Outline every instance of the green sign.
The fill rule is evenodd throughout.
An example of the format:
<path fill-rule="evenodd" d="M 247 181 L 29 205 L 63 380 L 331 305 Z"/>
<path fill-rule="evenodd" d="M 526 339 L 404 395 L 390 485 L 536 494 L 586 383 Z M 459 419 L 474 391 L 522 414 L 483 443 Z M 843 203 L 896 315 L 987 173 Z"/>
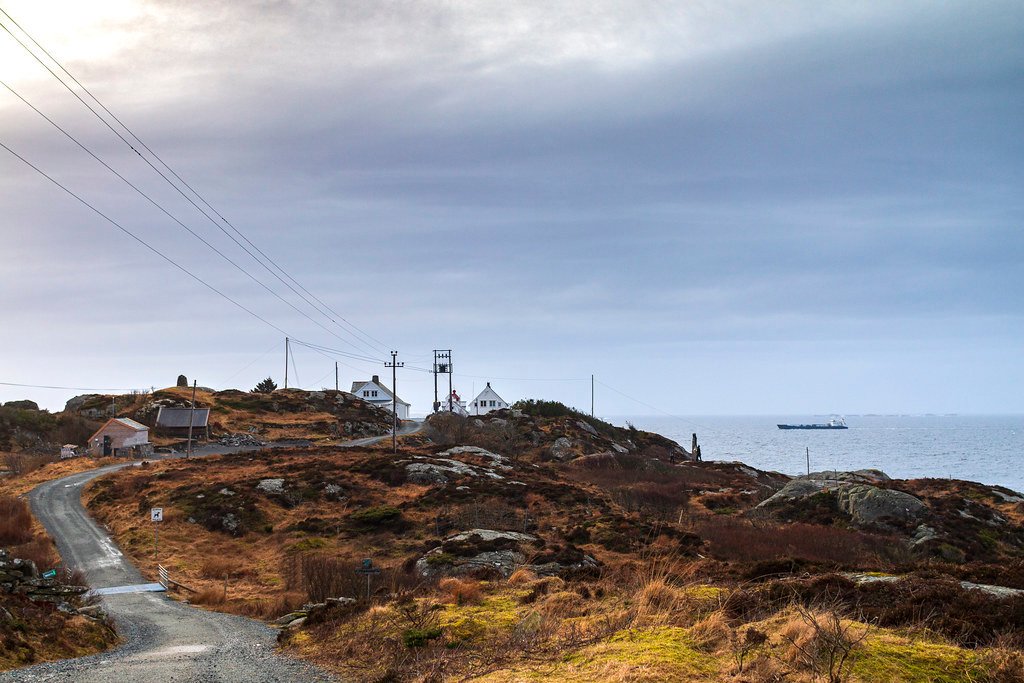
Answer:
<path fill-rule="evenodd" d="M 57 573 L 56 569 L 52 569 L 42 573 L 42 578 L 47 579 L 51 579 L 56 577 Z"/>

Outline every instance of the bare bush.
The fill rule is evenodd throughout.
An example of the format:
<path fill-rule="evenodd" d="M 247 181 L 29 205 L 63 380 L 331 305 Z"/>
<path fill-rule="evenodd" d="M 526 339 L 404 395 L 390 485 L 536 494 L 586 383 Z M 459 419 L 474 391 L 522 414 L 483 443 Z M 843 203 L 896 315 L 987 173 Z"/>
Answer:
<path fill-rule="evenodd" d="M 19 558 L 32 561 L 38 568 L 51 568 L 57 565 L 59 559 L 53 541 L 47 537 L 42 536 L 34 538 L 25 544 L 17 546 L 13 553 Z"/>
<path fill-rule="evenodd" d="M 692 517 L 690 530 L 709 542 L 711 555 L 720 560 L 762 562 L 778 559 L 795 559 L 846 566 L 851 564 L 851 558 L 855 558 L 858 565 L 888 565 L 901 559 L 898 548 L 900 544 L 892 543 L 889 538 L 859 531 L 804 523 L 780 524 L 769 522 L 757 522 L 725 516 Z"/>
<path fill-rule="evenodd" d="M 12 476 L 23 476 L 48 464 L 54 462 L 58 459 L 56 455 L 36 454 L 32 454 L 21 452 L 16 453 L 5 453 L 4 458 L 5 464 Z"/>
<path fill-rule="evenodd" d="M 9 496 L 0 496 L 0 546 L 9 546 L 25 544 L 33 539 L 32 518 L 29 507 L 25 501 Z"/>
<path fill-rule="evenodd" d="M 850 656 L 865 640 L 871 629 L 867 626 L 843 619 L 836 606 L 820 609 L 814 609 L 794 604 L 793 609 L 798 620 L 783 631 L 782 638 L 791 645 L 791 658 L 818 677 L 824 677 L 831 683 L 843 683 L 847 676 L 851 663 Z"/>

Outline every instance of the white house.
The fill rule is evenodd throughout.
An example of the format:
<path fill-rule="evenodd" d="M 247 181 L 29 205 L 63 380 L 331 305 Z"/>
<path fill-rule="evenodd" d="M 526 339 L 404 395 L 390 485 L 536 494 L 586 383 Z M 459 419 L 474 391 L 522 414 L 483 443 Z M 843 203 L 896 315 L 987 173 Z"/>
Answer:
<path fill-rule="evenodd" d="M 380 380 L 379 376 L 373 375 L 371 381 L 357 381 L 352 383 L 351 393 L 357 397 L 367 402 L 390 411 L 392 407 L 393 394 Z M 395 402 L 397 417 L 401 419 L 408 419 L 410 404 L 398 398 Z"/>
<path fill-rule="evenodd" d="M 477 415 L 482 415 L 497 410 L 508 408 L 509 404 L 502 399 L 491 387 L 489 381 L 485 388 L 471 403 L 469 407 L 472 414 Z"/>
<path fill-rule="evenodd" d="M 452 412 L 464 417 L 469 415 L 468 413 L 465 402 L 461 400 L 459 395 L 454 389 L 449 397 L 441 402 L 439 410 L 441 412 Z"/>

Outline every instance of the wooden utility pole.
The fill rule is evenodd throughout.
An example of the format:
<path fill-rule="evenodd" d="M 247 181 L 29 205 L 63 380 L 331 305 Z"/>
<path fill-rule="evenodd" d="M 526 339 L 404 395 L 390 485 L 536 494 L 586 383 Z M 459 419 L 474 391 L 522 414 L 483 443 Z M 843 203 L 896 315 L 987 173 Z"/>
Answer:
<path fill-rule="evenodd" d="M 591 416 L 593 417 L 595 416 L 594 403 L 594 376 L 592 373 L 591 378 Z"/>
<path fill-rule="evenodd" d="M 193 424 L 195 405 L 195 400 L 197 381 L 194 380 L 192 395 L 191 399 L 188 436 L 186 458 L 190 457 L 192 453 Z"/>
<path fill-rule="evenodd" d="M 285 358 L 284 386 L 283 388 L 286 389 L 288 388 L 288 373 L 289 351 L 289 339 L 290 338 L 286 337 L 286 342 L 285 351 L 286 349 Z"/>
<path fill-rule="evenodd" d="M 393 426 L 393 453 L 397 453 L 397 433 L 399 420 L 397 414 L 397 368 L 404 367 L 404 363 L 399 363 L 396 361 L 398 353 L 397 351 L 391 351 L 392 361 L 389 363 L 385 362 L 385 367 L 390 367 L 393 371 L 392 394 Z"/>
<path fill-rule="evenodd" d="M 811 474 L 810 473 L 809 451 L 809 447 L 805 447 L 806 463 L 807 475 Z"/>
<path fill-rule="evenodd" d="M 339 378 L 338 363 L 336 360 L 335 365 L 336 389 L 336 391 L 339 391 Z"/>

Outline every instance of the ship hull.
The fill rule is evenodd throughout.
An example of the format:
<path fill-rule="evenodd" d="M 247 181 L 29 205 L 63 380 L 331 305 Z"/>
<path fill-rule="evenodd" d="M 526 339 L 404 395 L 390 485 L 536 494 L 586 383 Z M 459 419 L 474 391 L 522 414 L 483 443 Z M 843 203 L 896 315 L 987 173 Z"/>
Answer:
<path fill-rule="evenodd" d="M 796 425 L 778 424 L 778 429 L 789 430 L 838 430 L 849 429 L 846 425 L 813 424 L 803 425 Z"/>

